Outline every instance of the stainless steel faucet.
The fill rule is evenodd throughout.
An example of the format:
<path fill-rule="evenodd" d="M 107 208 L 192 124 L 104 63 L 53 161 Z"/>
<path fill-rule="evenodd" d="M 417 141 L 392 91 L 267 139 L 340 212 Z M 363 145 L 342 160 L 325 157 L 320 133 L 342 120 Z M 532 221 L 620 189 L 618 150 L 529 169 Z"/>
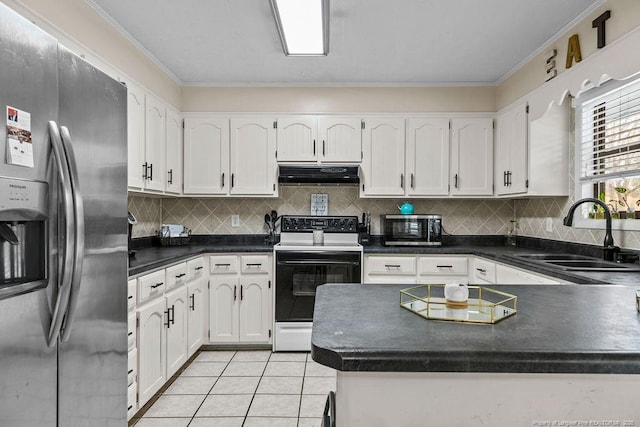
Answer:
<path fill-rule="evenodd" d="M 577 201 L 570 207 L 566 217 L 565 216 L 562 223 L 566 226 L 571 226 L 573 221 L 574 212 L 578 206 L 584 203 L 593 203 L 601 206 L 604 210 L 606 225 L 606 231 L 603 246 L 603 259 L 609 261 L 615 261 L 615 255 L 620 249 L 619 247 L 615 246 L 612 234 L 612 216 L 607 204 L 596 198 L 584 198 Z"/>

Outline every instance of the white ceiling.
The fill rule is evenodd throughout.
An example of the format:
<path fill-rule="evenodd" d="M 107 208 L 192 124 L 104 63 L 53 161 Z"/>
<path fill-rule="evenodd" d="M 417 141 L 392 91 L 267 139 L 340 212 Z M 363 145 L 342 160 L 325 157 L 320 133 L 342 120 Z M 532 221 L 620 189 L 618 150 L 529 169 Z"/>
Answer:
<path fill-rule="evenodd" d="M 583 13 L 600 4 L 602 0 L 330 0 L 330 51 L 328 57 L 284 57 L 269 0 L 85 0 L 137 43 L 181 85 L 411 85 L 494 84 L 502 79 Z"/>

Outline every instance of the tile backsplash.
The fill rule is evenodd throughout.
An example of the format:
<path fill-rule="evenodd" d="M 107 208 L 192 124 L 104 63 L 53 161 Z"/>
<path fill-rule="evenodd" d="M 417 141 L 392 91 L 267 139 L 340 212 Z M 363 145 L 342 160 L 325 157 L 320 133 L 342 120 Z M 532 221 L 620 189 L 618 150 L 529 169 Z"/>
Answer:
<path fill-rule="evenodd" d="M 370 211 L 372 216 L 372 234 L 380 234 L 380 214 L 398 213 L 397 206 L 408 199 L 360 199 L 357 187 L 315 186 L 281 186 L 279 198 L 172 198 L 162 199 L 162 223 L 180 223 L 191 229 L 194 234 L 265 234 L 264 214 L 276 209 L 279 215 L 310 215 L 311 193 L 328 193 L 329 207 L 329 215 L 355 215 L 361 218 L 363 211 Z M 509 200 L 421 199 L 410 200 L 414 204 L 416 213 L 437 213 L 443 215 L 443 225 L 446 232 L 453 234 L 505 234 L 514 216 L 514 202 Z M 231 227 L 231 216 L 235 214 L 239 215 L 240 227 Z"/>
<path fill-rule="evenodd" d="M 161 218 L 162 210 L 162 199 L 159 198 L 145 197 L 130 194 L 128 197 L 128 210 L 137 218 L 137 224 L 133 226 L 132 235 L 135 238 L 155 235 L 160 228 L 162 222 Z"/>

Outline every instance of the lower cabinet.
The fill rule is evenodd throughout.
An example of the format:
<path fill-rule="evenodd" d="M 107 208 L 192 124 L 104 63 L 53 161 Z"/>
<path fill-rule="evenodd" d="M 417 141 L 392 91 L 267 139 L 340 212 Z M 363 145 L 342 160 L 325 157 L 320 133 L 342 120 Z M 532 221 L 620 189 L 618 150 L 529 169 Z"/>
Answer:
<path fill-rule="evenodd" d="M 137 310 L 138 322 L 138 406 L 142 407 L 162 386 L 166 380 L 166 335 L 167 307 L 165 298 L 159 298 L 144 305 Z"/>
<path fill-rule="evenodd" d="M 188 345 L 187 343 L 188 335 L 187 313 L 188 307 L 188 289 L 184 286 L 176 290 L 168 293 L 165 295 L 167 307 L 166 338 L 167 356 L 166 367 L 166 378 L 168 379 L 186 362 Z"/>
<path fill-rule="evenodd" d="M 210 288 L 209 295 L 210 343 L 270 343 L 272 339 L 272 296 L 271 281 L 272 259 L 271 255 L 244 255 L 232 256 L 210 256 Z"/>
<path fill-rule="evenodd" d="M 187 319 L 188 327 L 188 337 L 187 342 L 188 344 L 187 357 L 191 357 L 201 346 L 204 342 L 206 313 L 205 309 L 206 297 L 206 287 L 204 279 L 199 279 L 187 285 L 188 297 Z"/>

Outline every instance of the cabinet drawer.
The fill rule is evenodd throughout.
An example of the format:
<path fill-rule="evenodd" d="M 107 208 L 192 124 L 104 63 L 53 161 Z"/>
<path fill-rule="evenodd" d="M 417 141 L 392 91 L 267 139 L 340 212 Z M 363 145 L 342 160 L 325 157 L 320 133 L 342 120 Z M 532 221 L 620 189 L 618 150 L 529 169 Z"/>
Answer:
<path fill-rule="evenodd" d="M 197 258 L 186 262 L 187 268 L 187 276 L 186 280 L 191 281 L 202 276 L 204 271 L 204 260 L 202 256 Z"/>
<path fill-rule="evenodd" d="M 241 258 L 241 272 L 244 274 L 259 274 L 268 273 L 270 270 L 269 260 L 269 256 L 265 255 L 242 255 Z"/>
<path fill-rule="evenodd" d="M 480 283 L 496 283 L 496 266 L 494 262 L 476 258 L 473 263 L 473 272 L 472 276 L 474 280 L 472 281 L 474 282 L 478 281 Z"/>
<path fill-rule="evenodd" d="M 468 275 L 468 257 L 421 257 L 419 260 L 419 275 L 436 275 L 440 276 L 459 275 Z"/>
<path fill-rule="evenodd" d="M 128 351 L 128 386 L 136 382 L 137 374 L 137 349 L 133 349 Z"/>
<path fill-rule="evenodd" d="M 128 289 L 127 296 L 128 307 L 128 311 L 131 311 L 135 310 L 136 302 L 137 298 L 137 283 L 136 279 L 130 279 L 132 280 L 128 280 L 127 289 Z"/>
<path fill-rule="evenodd" d="M 138 305 L 155 296 L 160 295 L 164 292 L 165 288 L 165 269 L 143 276 L 138 278 Z"/>
<path fill-rule="evenodd" d="M 176 265 L 166 268 L 166 289 L 168 290 L 186 283 L 187 279 L 187 263 L 181 263 Z"/>
<path fill-rule="evenodd" d="M 226 256 L 217 255 L 215 256 L 210 256 L 210 274 L 217 274 L 238 273 L 238 257 L 234 255 L 230 255 Z"/>
<path fill-rule="evenodd" d="M 137 336 L 136 331 L 136 315 L 137 314 L 133 313 L 128 316 L 128 330 L 127 334 L 128 342 L 128 349 L 131 350 L 136 347 L 136 340 Z"/>
<path fill-rule="evenodd" d="M 134 383 L 128 386 L 127 397 L 127 420 L 131 419 L 137 411 L 137 403 L 136 399 L 137 393 L 137 383 Z"/>
<path fill-rule="evenodd" d="M 371 256 L 366 258 L 365 265 L 365 269 L 369 275 L 416 275 L 416 257 L 398 257 L 376 256 Z"/>

